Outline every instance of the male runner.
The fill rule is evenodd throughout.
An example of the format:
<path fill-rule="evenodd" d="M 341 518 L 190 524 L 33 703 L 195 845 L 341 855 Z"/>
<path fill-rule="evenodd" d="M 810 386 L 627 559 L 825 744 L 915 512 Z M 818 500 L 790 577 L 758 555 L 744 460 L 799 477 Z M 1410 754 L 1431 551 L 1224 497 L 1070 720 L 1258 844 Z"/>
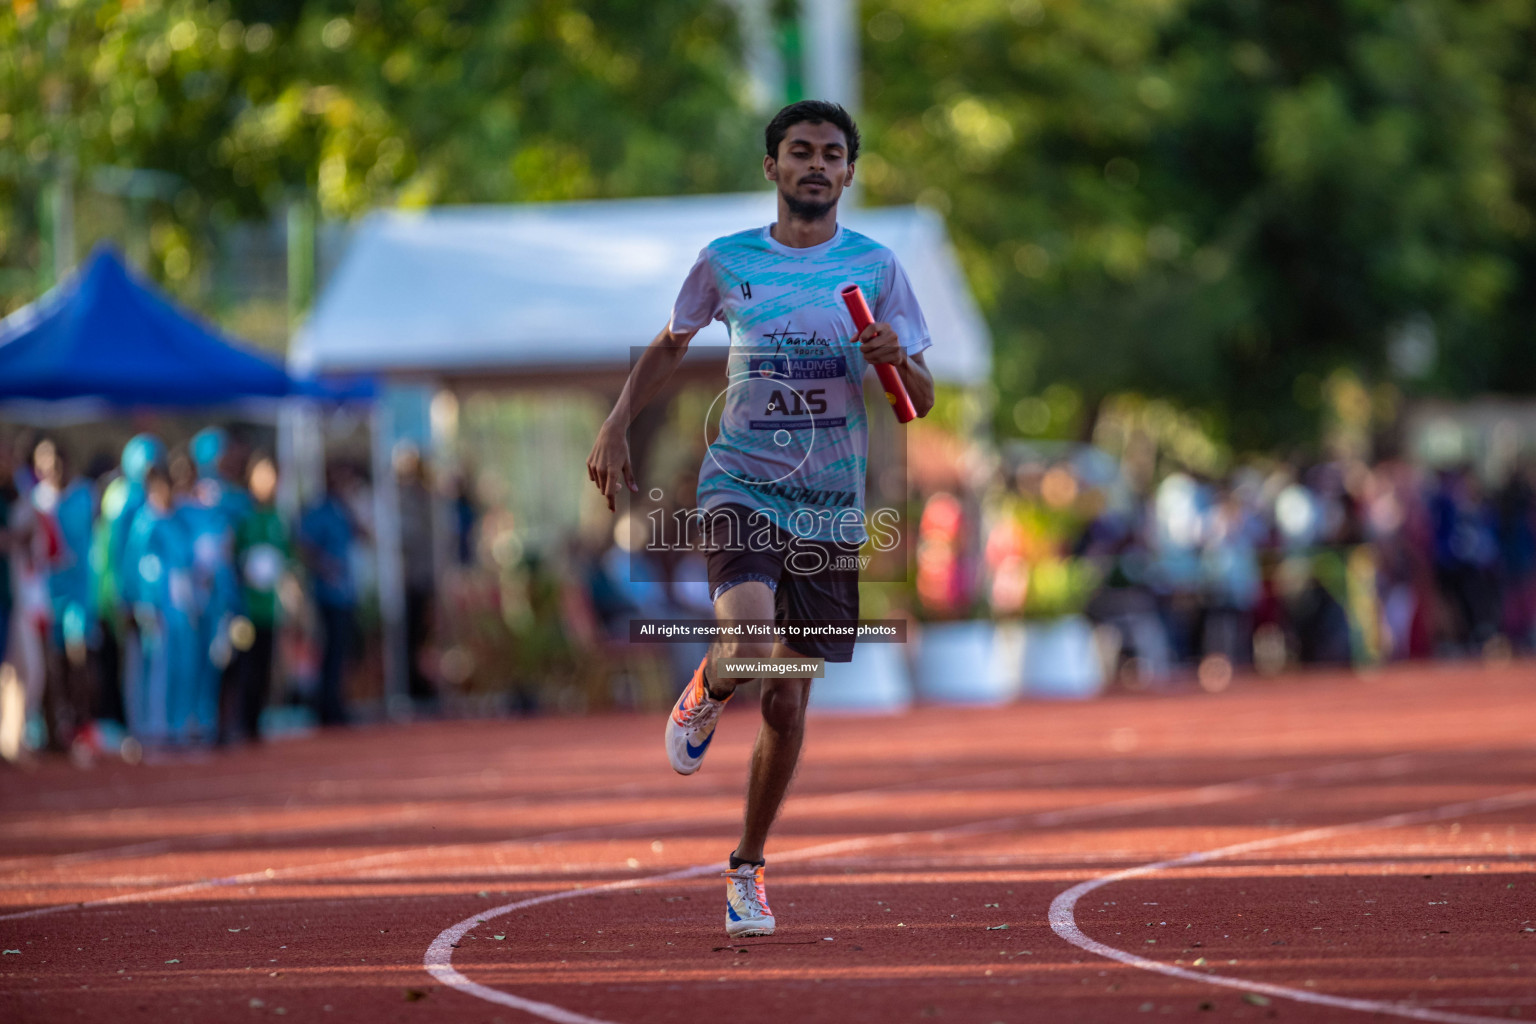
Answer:
<path fill-rule="evenodd" d="M 862 383 L 869 363 L 895 365 L 920 416 L 933 407 L 933 381 L 920 353 L 930 345 L 927 327 L 904 272 L 889 249 L 838 225 L 836 211 L 841 193 L 852 183 L 860 136 L 847 111 L 832 102 L 804 101 L 783 108 L 767 126 L 764 174 L 778 189 L 777 222 L 716 240 L 703 249 L 674 304 L 671 320 L 639 358 L 588 459 L 589 474 L 612 508 L 620 485 L 638 491 L 630 464 L 626 428 L 671 376 L 695 333 L 714 318 L 727 322 L 732 345 L 720 429 L 702 465 L 697 499 L 705 518 L 710 585 L 717 621 L 855 620 L 858 614 L 857 552 L 866 538 L 863 507 L 867 438 Z M 801 746 L 810 678 L 762 678 L 761 724 L 752 757 L 743 832 L 729 860 L 726 929 L 731 937 L 772 934 L 776 924 L 764 892 L 764 843 L 794 773 Z M 714 677 L 709 668 L 721 658 L 818 657 L 835 662 L 851 661 L 853 639 L 797 640 L 794 644 L 738 637 L 714 643 L 668 718 L 665 735 L 669 763 L 682 775 L 698 771 L 725 703 L 742 680 Z M 848 283 L 861 286 L 877 321 L 857 333 L 839 293 Z"/>

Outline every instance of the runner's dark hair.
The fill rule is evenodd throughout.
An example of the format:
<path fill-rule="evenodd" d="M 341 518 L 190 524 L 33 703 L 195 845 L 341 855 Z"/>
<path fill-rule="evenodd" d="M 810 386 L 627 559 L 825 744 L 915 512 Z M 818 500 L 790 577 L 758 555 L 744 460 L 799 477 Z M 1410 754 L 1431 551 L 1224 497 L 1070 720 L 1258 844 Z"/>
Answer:
<path fill-rule="evenodd" d="M 765 131 L 766 152 L 769 157 L 777 160 L 779 147 L 791 127 L 800 123 L 829 123 L 840 129 L 845 136 L 848 163 L 854 163 L 858 154 L 860 143 L 859 131 L 853 119 L 841 105 L 827 101 L 817 100 L 804 100 L 783 107 L 768 124 Z"/>

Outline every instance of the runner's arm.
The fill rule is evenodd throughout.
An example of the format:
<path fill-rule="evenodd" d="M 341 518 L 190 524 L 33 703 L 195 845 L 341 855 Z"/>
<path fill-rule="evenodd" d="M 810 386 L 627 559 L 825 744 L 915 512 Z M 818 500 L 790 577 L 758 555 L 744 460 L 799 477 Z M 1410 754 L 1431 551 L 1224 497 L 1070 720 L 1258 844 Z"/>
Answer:
<path fill-rule="evenodd" d="M 879 322 L 868 325 L 857 338 L 866 361 L 872 364 L 890 364 L 896 367 L 918 417 L 924 417 L 933 407 L 935 398 L 934 383 L 921 351 L 908 354 L 903 347 L 893 327 L 888 323 Z"/>
<path fill-rule="evenodd" d="M 908 392 L 918 418 L 925 417 L 935 405 L 935 394 L 934 383 L 931 372 L 926 366 L 922 352 L 905 355 L 898 365 L 898 372 Z"/>
<path fill-rule="evenodd" d="M 606 499 L 611 512 L 615 507 L 614 498 L 621 484 L 633 491 L 639 491 L 633 476 L 626 432 L 634 418 L 656 395 L 668 381 L 681 361 L 696 330 L 675 331 L 669 326 L 661 331 L 640 356 L 625 383 L 614 408 L 600 428 L 587 464 L 589 476 Z"/>

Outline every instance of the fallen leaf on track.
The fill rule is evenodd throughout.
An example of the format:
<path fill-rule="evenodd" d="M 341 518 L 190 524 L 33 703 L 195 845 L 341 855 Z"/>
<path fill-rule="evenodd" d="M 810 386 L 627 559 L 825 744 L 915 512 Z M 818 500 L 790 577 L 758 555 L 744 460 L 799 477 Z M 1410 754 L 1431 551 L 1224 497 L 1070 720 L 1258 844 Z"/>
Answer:
<path fill-rule="evenodd" d="M 406 1001 L 414 1002 L 424 999 L 428 996 L 428 992 L 424 990 L 415 988 L 406 988 L 404 995 Z"/>
<path fill-rule="evenodd" d="M 1260 1006 L 1268 1006 L 1272 1002 L 1269 998 L 1257 993 L 1249 993 L 1243 995 L 1243 1000 L 1251 1005 Z"/>
<path fill-rule="evenodd" d="M 1008 930 L 1010 926 L 1006 924 L 995 926 L 989 926 L 986 930 Z"/>

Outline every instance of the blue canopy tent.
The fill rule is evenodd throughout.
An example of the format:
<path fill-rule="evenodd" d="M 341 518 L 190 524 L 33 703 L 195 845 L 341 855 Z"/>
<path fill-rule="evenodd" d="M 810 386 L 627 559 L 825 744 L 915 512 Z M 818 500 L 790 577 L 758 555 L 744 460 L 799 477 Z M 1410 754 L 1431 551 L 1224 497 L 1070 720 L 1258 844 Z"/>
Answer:
<path fill-rule="evenodd" d="M 150 409 L 169 411 L 220 410 L 240 418 L 269 422 L 295 404 L 331 405 L 370 401 L 377 391 L 372 379 L 361 375 L 312 377 L 290 375 L 279 357 L 260 353 L 225 337 L 217 329 L 182 308 L 126 266 L 117 252 L 101 245 L 64 281 L 34 302 L 0 321 L 0 420 L 61 425 L 106 419 L 121 413 Z"/>
<path fill-rule="evenodd" d="M 208 407 L 259 399 L 294 397 L 349 399 L 370 397 L 371 387 L 353 382 L 336 389 L 323 382 L 292 379 L 280 361 L 239 346 L 174 304 L 151 285 L 132 274 L 113 250 L 100 246 L 74 274 L 36 302 L 0 321 L 0 401 L 92 400 L 113 406 Z"/>

